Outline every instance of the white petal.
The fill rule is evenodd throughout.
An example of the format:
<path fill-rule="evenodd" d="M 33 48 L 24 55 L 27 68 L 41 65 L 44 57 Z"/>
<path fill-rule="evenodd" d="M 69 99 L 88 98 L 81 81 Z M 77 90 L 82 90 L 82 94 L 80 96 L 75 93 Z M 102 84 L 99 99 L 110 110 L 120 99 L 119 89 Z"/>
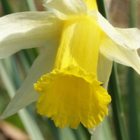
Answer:
<path fill-rule="evenodd" d="M 126 48 L 135 49 L 136 49 L 140 48 L 140 33 L 139 29 L 135 28 L 122 29 L 118 28 L 114 28 L 100 13 L 96 11 L 96 13 L 98 17 L 98 21 L 100 26 L 105 33 L 113 40 L 118 44 Z"/>
<path fill-rule="evenodd" d="M 89 128 L 89 132 L 91 133 L 91 140 L 99 140 L 102 127 L 102 123 L 104 122 L 101 122 L 99 126 L 95 126 L 95 128 L 91 130 Z"/>
<path fill-rule="evenodd" d="M 97 11 L 93 11 L 92 13 L 91 11 L 91 15 L 95 17 L 96 15 L 98 19 L 98 22 L 102 30 L 113 40 L 118 44 L 124 47 L 129 48 L 134 48 L 134 46 L 132 47 L 130 47 L 130 45 L 127 40 L 131 39 L 130 38 L 131 37 L 134 35 L 136 34 L 134 33 L 140 34 L 140 32 L 138 32 L 138 30 L 133 29 L 135 30 L 131 33 L 133 34 L 129 36 L 129 38 L 126 37 L 125 36 L 127 33 L 125 33 L 125 30 L 120 31 L 122 30 L 118 28 L 114 28 L 101 14 Z M 131 29 L 128 29 L 128 30 L 126 28 L 127 32 Z M 135 40 L 138 40 L 138 36 L 137 39 Z M 129 32 L 130 33 L 130 30 Z M 133 41 L 134 43 L 134 40 Z"/>
<path fill-rule="evenodd" d="M 85 14 L 87 14 L 88 10 L 88 8 L 85 2 L 83 1 L 85 0 L 48 0 L 44 6 L 46 6 L 48 8 L 52 8 L 56 14 L 60 19 L 68 19 L 73 17 L 74 16 L 79 16 Z"/>
<path fill-rule="evenodd" d="M 98 20 L 98 22 L 103 31 L 112 39 L 118 43 L 120 45 L 124 45 L 123 42 L 124 44 L 122 37 L 121 39 L 121 34 L 118 32 L 116 30 L 102 15 L 97 11 L 94 11 L 90 13 L 94 16 L 97 16 Z"/>
<path fill-rule="evenodd" d="M 103 88 L 107 90 L 108 83 L 112 68 L 112 61 L 104 56 L 102 53 L 99 53 L 98 64 L 97 72 L 98 74 L 98 79 L 100 82 L 104 82 L 103 87 Z"/>
<path fill-rule="evenodd" d="M 105 117 L 103 121 L 102 128 L 99 140 L 112 140 L 113 139 L 113 135 L 111 130 L 109 122 L 109 118 L 107 117 Z"/>
<path fill-rule="evenodd" d="M 102 53 L 109 59 L 113 61 L 115 61 L 121 64 L 133 67 L 140 75 L 140 59 L 138 55 L 137 50 L 140 46 L 140 42 L 139 39 L 140 35 L 140 31 L 137 29 L 115 29 L 101 14 L 97 11 L 95 11 L 91 13 L 94 17 L 95 16 L 97 15 L 99 24 L 102 29 L 105 33 L 102 38 L 102 40 L 100 48 L 101 53 Z M 128 34 L 129 32 L 129 36 Z"/>
<path fill-rule="evenodd" d="M 106 58 L 103 54 L 99 52 L 98 65 L 97 71 L 98 75 L 98 79 L 99 81 L 104 82 L 103 87 L 103 88 L 107 90 L 108 83 L 111 72 L 112 66 L 112 61 Z M 91 140 L 99 140 L 101 133 L 102 126 L 103 120 L 100 125 L 95 127 L 95 128 L 91 130 L 89 128 L 89 132 L 90 132 L 92 136 L 91 135 Z"/>
<path fill-rule="evenodd" d="M 113 137 L 109 124 L 108 117 L 105 117 L 101 124 L 100 125 L 95 127 L 94 129 L 88 131 L 92 134 L 91 139 L 92 140 L 111 140 Z"/>
<path fill-rule="evenodd" d="M 12 115 L 19 111 L 21 109 L 33 102 L 37 100 L 39 96 L 39 95 L 35 90 L 33 86 L 34 82 L 35 84 L 41 76 L 52 71 L 54 64 L 55 58 L 57 51 L 58 45 L 54 44 L 56 45 L 51 46 L 53 45 L 48 46 L 44 52 L 40 54 L 33 64 L 26 79 L 20 89 L 19 89 L 14 97 L 9 104 L 4 112 L 0 118 L 1 119 L 3 119 Z"/>
<path fill-rule="evenodd" d="M 135 50 L 139 48 L 140 48 L 140 30 L 136 28 L 131 28 L 125 29 L 115 28 L 121 35 L 121 37 L 125 43 L 125 45 L 131 49 L 135 49 Z"/>
<path fill-rule="evenodd" d="M 133 68 L 140 74 L 140 59 L 139 57 L 136 49 L 134 49 L 122 46 L 118 44 L 109 37 L 106 35 L 104 35 L 101 43 L 100 49 L 101 53 L 102 53 L 109 59 L 113 61 L 115 61 L 119 63 L 127 66 L 131 66 Z"/>
<path fill-rule="evenodd" d="M 24 12 L 22 13 L 17 13 L 5 16 L 1 18 L 0 19 L 0 58 L 4 58 L 11 55 L 16 52 L 22 49 L 32 48 L 33 47 L 37 47 L 45 45 L 50 42 L 53 38 L 57 38 L 60 36 L 63 24 L 63 21 L 57 18 L 55 14 L 52 12 Z"/>

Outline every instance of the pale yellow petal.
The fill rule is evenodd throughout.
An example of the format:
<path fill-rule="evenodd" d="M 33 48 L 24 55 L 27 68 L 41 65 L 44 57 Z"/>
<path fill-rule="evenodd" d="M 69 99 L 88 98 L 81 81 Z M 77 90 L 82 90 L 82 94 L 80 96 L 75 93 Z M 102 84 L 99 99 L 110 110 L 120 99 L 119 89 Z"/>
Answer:
<path fill-rule="evenodd" d="M 140 47 L 139 43 L 140 45 L 139 37 L 140 39 L 140 33 L 139 29 L 133 28 L 135 29 L 129 28 L 131 29 L 126 29 L 114 28 L 101 14 L 97 11 L 92 12 L 90 13 L 94 16 L 97 16 L 98 20 L 98 22 L 100 26 L 105 33 L 106 34 L 119 45 L 124 47 L 125 48 L 134 49 L 138 49 Z"/>
<path fill-rule="evenodd" d="M 99 126 L 94 126 L 96 127 L 91 130 L 89 128 L 89 132 L 91 133 L 91 140 L 99 140 L 101 131 L 102 130 L 103 120 Z"/>
<path fill-rule="evenodd" d="M 102 16 L 99 12 L 95 10 L 96 11 L 94 11 L 90 13 L 93 17 L 97 17 L 98 19 L 98 23 L 101 28 L 111 39 L 115 41 L 120 45 L 124 45 L 123 42 L 124 44 L 123 39 L 122 37 L 121 39 L 121 36 L 119 32 L 117 32 L 115 28 Z"/>
<path fill-rule="evenodd" d="M 122 40 L 123 38 L 124 43 L 126 46 L 127 47 L 131 49 L 135 49 L 136 50 L 140 48 L 140 30 L 137 28 L 129 28 L 127 29 L 115 28 L 121 35 Z"/>
<path fill-rule="evenodd" d="M 37 47 L 45 45 L 54 39 L 59 38 L 60 36 L 63 24 L 63 23 L 64 22 L 57 18 L 53 12 L 25 12 L 21 13 L 17 13 L 5 16 L 1 18 L 0 19 L 0 58 L 4 58 L 11 55 L 16 52 L 22 49 L 32 48 L 33 47 Z"/>
<path fill-rule="evenodd" d="M 75 17 L 80 17 L 78 16 L 83 15 L 87 14 L 88 8 L 85 2 L 83 1 L 85 0 L 48 0 L 44 5 L 45 7 L 52 8 L 57 16 L 61 19 L 69 19 Z"/>
<path fill-rule="evenodd" d="M 7 118 L 8 117 L 14 114 L 31 103 L 37 100 L 39 96 L 39 94 L 37 94 L 33 86 L 33 85 L 42 75 L 47 73 L 51 71 L 53 68 L 56 54 L 58 45 L 57 44 L 52 46 L 53 45 L 48 46 L 44 52 L 40 54 L 33 64 L 30 70 L 28 75 L 23 84 L 17 92 L 16 94 L 9 104 L 4 112 L 0 118 L 1 119 Z"/>
<path fill-rule="evenodd" d="M 104 35 L 103 33 L 100 49 L 101 53 L 102 53 L 109 59 L 113 61 L 115 61 L 121 64 L 129 66 L 133 68 L 140 74 L 140 59 L 138 55 L 137 50 L 139 48 L 140 44 L 139 39 L 140 33 L 138 29 L 117 29 L 112 26 L 98 11 L 91 12 L 92 15 L 98 17 L 98 22 L 100 26 L 104 32 Z M 129 35 L 126 34 L 130 33 L 129 34 Z M 132 30 L 132 35 L 131 33 Z"/>
<path fill-rule="evenodd" d="M 105 54 L 99 53 L 98 64 L 97 75 L 98 73 L 98 80 L 102 82 L 103 82 L 103 88 L 107 90 L 108 83 L 112 68 L 112 61 L 106 57 L 103 55 Z"/>
<path fill-rule="evenodd" d="M 127 47 L 127 46 L 125 47 L 118 44 L 105 34 L 104 34 L 101 44 L 100 49 L 101 53 L 103 53 L 107 58 L 111 60 L 127 66 L 129 66 L 133 68 L 140 74 L 140 59 L 139 57 L 136 49 L 132 49 Z"/>

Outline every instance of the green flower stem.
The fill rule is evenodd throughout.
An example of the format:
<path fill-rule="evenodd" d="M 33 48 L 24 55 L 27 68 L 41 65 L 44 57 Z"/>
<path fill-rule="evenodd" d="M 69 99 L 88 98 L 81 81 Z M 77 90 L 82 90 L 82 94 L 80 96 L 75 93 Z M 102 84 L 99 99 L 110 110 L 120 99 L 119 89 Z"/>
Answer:
<path fill-rule="evenodd" d="M 129 116 L 129 134 L 130 140 L 140 140 L 140 135 L 139 131 L 140 133 L 139 122 L 139 118 L 138 120 L 139 115 L 138 100 L 138 96 L 136 92 L 136 83 L 137 85 L 135 78 L 135 73 L 133 69 L 132 68 L 128 68 L 128 73 L 127 78 L 128 76 L 127 80 L 128 78 L 127 82 L 128 80 L 128 100 L 129 108 L 128 112 Z"/>
<path fill-rule="evenodd" d="M 136 87 L 137 83 L 135 78 L 136 78 L 135 72 L 132 68 L 128 68 L 128 74 L 127 78 L 128 84 L 128 100 L 129 108 L 128 112 L 129 116 L 129 134 L 130 140 L 139 140 L 140 138 L 140 124 L 138 123 L 139 121 L 139 111 L 138 100 L 138 96 L 136 91 Z M 129 26 L 131 27 L 135 27 L 136 25 L 136 2 L 138 1 L 134 0 L 131 0 L 130 3 L 130 17 Z"/>
<path fill-rule="evenodd" d="M 130 15 L 129 26 L 131 27 L 135 27 L 136 25 L 136 4 L 137 0 L 130 0 Z"/>
<path fill-rule="evenodd" d="M 7 0 L 1 0 L 2 5 L 3 9 L 5 15 L 12 13 L 13 11 Z"/>
<path fill-rule="evenodd" d="M 118 86 L 117 68 L 117 66 L 114 62 L 114 65 L 112 69 L 112 72 L 110 78 L 108 90 L 112 98 L 112 105 L 113 119 L 115 127 L 116 134 L 117 140 L 128 140 L 128 137 L 126 132 L 126 128 L 124 122 L 124 113 L 122 109 L 122 103 L 121 99 L 120 90 Z"/>
<path fill-rule="evenodd" d="M 108 13 L 106 8 L 106 4 L 104 0 L 96 0 L 97 2 L 99 12 L 103 15 L 102 16 L 106 18 L 107 20 L 108 18 Z"/>
<path fill-rule="evenodd" d="M 112 70 L 112 73 L 110 77 L 109 88 L 109 92 L 112 98 L 112 104 L 113 116 L 115 127 L 116 135 L 118 140 L 128 140 L 128 139 L 125 126 L 124 124 L 124 120 L 123 113 L 124 115 L 122 108 L 122 104 L 121 106 L 122 102 L 120 96 L 120 94 L 118 85 L 117 72 L 116 65 L 115 62 Z M 103 0 L 97 0 L 97 3 L 99 11 L 107 20 L 108 18 L 108 16 L 106 8 L 105 1 Z"/>

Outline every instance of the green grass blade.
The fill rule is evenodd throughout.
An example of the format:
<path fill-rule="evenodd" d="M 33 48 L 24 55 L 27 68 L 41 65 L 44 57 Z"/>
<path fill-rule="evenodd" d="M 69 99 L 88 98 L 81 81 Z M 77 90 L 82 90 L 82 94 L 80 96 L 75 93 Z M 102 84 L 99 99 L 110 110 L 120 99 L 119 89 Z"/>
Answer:
<path fill-rule="evenodd" d="M 66 127 L 63 129 L 59 129 L 60 139 L 61 140 L 79 140 L 77 139 L 76 138 L 74 134 L 70 128 Z"/>
<path fill-rule="evenodd" d="M 85 128 L 81 123 L 76 130 L 74 129 L 72 129 L 73 132 L 76 138 L 76 140 L 89 140 L 91 137 L 91 135 L 87 129 L 88 128 Z"/>
<path fill-rule="evenodd" d="M 19 111 L 20 118 L 21 118 L 26 129 L 29 135 L 32 140 L 44 140 L 44 139 L 38 127 L 34 121 L 30 116 L 30 115 L 26 109 L 22 109 L 24 110 Z M 0 67 L 1 77 L 9 94 L 11 98 L 15 95 L 16 91 L 16 87 L 13 83 L 12 78 L 9 77 L 7 73 L 8 72 L 6 68 L 5 69 L 5 64 L 3 63 L 8 63 L 4 60 L 1 60 L 0 63 Z M 9 59 L 11 58 L 6 58 Z"/>
<path fill-rule="evenodd" d="M 26 62 L 28 61 L 26 57 L 25 58 L 25 54 L 24 51 L 20 51 L 19 53 L 18 51 L 18 56 L 23 68 L 23 70 L 27 75 L 28 73 L 30 68 L 30 64 Z"/>
<path fill-rule="evenodd" d="M 127 82 L 128 80 L 127 84 L 128 82 L 128 100 L 129 108 L 128 112 L 129 116 L 128 119 L 129 117 L 129 134 L 130 140 L 140 140 L 140 129 L 139 116 L 140 118 L 139 113 L 139 109 L 138 104 L 139 100 L 138 99 L 139 97 L 136 91 L 136 83 L 137 85 L 135 77 L 136 75 L 135 76 L 135 71 L 131 68 L 129 68 L 128 71 Z"/>
<path fill-rule="evenodd" d="M 128 68 L 127 83 L 128 85 L 128 100 L 129 108 L 128 112 L 129 116 L 129 134 L 130 140 L 139 140 L 140 138 L 140 129 L 139 116 L 140 118 L 139 112 L 140 108 L 139 107 L 139 102 L 138 98 L 139 98 L 136 90 L 136 86 L 137 84 L 136 79 L 136 75 L 135 71 L 131 68 Z M 130 19 L 129 23 L 130 27 L 135 27 L 136 25 L 136 13 L 137 15 L 136 10 L 137 5 L 136 7 L 137 1 L 135 0 L 131 0 L 130 3 Z"/>
<path fill-rule="evenodd" d="M 113 117 L 115 128 L 117 140 L 128 140 L 128 137 L 126 132 L 126 128 L 124 122 L 124 113 L 122 107 L 122 102 L 120 94 L 120 90 L 118 86 L 117 68 L 115 67 L 117 67 L 115 63 L 114 64 L 110 78 L 109 85 L 109 92 L 112 98 L 112 107 Z"/>
<path fill-rule="evenodd" d="M 1 0 L 1 2 L 3 9 L 5 15 L 12 13 L 13 11 L 8 1 L 9 0 Z"/>
<path fill-rule="evenodd" d="M 137 5 L 136 7 L 137 1 L 138 0 L 130 0 L 130 15 L 129 26 L 131 27 L 135 27 L 136 25 L 136 14 L 137 8 L 136 10 Z"/>
<path fill-rule="evenodd" d="M 34 1 L 35 0 L 26 0 L 28 7 L 30 11 L 36 11 L 36 7 Z"/>
<path fill-rule="evenodd" d="M 102 127 L 101 134 L 99 135 L 101 135 L 99 139 L 100 140 L 112 140 L 113 138 L 112 132 L 110 130 L 109 122 L 108 121 L 108 117 L 105 117 L 103 122 Z"/>
<path fill-rule="evenodd" d="M 103 15 L 102 16 L 106 18 L 107 20 L 108 18 L 108 14 L 105 1 L 103 0 L 96 0 L 97 2 L 99 12 Z"/>

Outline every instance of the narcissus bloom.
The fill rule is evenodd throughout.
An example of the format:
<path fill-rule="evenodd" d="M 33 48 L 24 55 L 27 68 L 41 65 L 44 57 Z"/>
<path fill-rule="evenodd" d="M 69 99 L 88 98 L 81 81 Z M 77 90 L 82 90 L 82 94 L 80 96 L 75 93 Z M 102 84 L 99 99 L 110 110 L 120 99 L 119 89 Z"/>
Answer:
<path fill-rule="evenodd" d="M 30 70 L 29 74 L 21 88 L 17 92 L 16 94 L 1 117 L 3 119 L 15 113 L 22 108 L 37 100 L 37 112 L 42 115 L 45 115 L 53 120 L 56 126 L 62 127 L 69 126 L 76 129 L 80 122 L 86 127 L 91 129 L 95 127 L 95 125 L 99 125 L 104 118 L 104 116 L 108 114 L 107 104 L 111 101 L 111 97 L 107 93 L 106 89 L 112 66 L 112 60 L 122 64 L 133 67 L 140 74 L 140 60 L 136 50 L 140 47 L 140 31 L 137 29 L 121 29 L 112 27 L 107 20 L 103 18 L 97 10 L 96 1 L 90 0 L 50 0 L 44 5 L 47 7 L 53 9 L 53 12 L 28 12 L 12 14 L 1 18 L 0 21 L 0 58 L 4 58 L 22 49 L 25 49 L 33 47 L 37 47 L 48 44 L 49 46 L 39 56 L 35 61 Z"/>

